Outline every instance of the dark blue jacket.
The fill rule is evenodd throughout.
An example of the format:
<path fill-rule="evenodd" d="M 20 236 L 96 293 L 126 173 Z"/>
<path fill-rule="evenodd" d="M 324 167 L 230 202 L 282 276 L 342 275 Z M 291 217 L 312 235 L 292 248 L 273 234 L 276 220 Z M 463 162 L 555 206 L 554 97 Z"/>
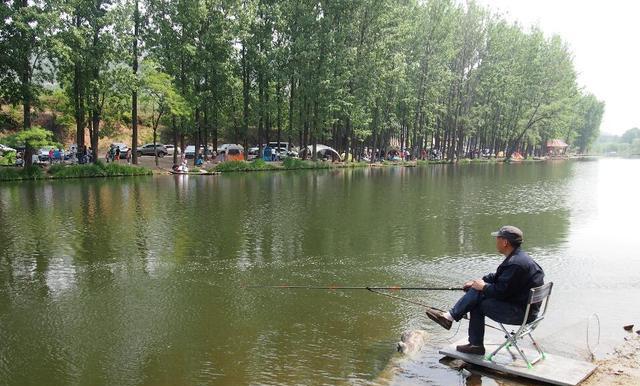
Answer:
<path fill-rule="evenodd" d="M 530 289 L 544 284 L 544 273 L 542 269 L 529 255 L 518 248 L 509 255 L 504 260 L 498 267 L 495 273 L 488 274 L 482 278 L 487 284 L 483 290 L 484 296 L 488 298 L 493 298 L 526 307 Z M 539 307 L 534 307 L 535 312 Z"/>

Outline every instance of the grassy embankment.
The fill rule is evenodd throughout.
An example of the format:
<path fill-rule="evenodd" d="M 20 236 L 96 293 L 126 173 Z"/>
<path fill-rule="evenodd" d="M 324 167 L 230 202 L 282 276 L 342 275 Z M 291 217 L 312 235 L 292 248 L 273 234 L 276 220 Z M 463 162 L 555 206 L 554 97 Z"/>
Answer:
<path fill-rule="evenodd" d="M 258 159 L 251 161 L 229 161 L 220 163 L 210 168 L 206 169 L 209 172 L 220 172 L 224 173 L 231 172 L 240 172 L 259 171 L 282 170 L 318 169 L 351 168 L 375 166 L 381 167 L 404 166 L 408 167 L 438 164 L 452 164 L 452 162 L 447 160 L 441 160 L 395 161 L 386 161 L 378 162 L 373 164 L 366 162 L 333 163 L 329 162 L 303 160 L 297 159 L 289 158 L 284 160 L 281 164 L 265 162 L 264 160 Z M 461 165 L 467 164 L 504 162 L 504 159 L 461 159 L 457 163 Z"/>
<path fill-rule="evenodd" d="M 364 167 L 368 166 L 368 163 L 359 162 L 355 162 L 343 164 L 333 164 L 329 162 L 315 161 L 309 161 L 291 158 L 287 158 L 280 164 L 268 163 L 261 159 L 257 159 L 249 162 L 245 161 L 231 161 L 223 162 L 209 169 L 210 172 L 238 172 L 257 171 L 280 170 L 320 169 L 343 168 Z"/>
<path fill-rule="evenodd" d="M 0 167 L 0 181 L 30 180 L 49 179 L 83 178 L 94 177 L 140 176 L 143 175 L 151 175 L 152 171 L 147 168 L 111 163 L 106 164 L 100 162 L 96 164 L 78 165 L 64 165 L 60 164 L 54 165 L 47 169 L 36 166 L 32 166 L 23 168 L 9 167 Z"/>

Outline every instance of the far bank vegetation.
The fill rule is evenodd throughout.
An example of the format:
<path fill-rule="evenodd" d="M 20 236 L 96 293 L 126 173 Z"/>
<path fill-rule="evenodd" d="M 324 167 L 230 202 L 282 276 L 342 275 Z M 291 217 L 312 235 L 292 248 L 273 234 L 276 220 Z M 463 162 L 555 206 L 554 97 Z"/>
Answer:
<path fill-rule="evenodd" d="M 436 149 L 443 159 L 452 160 L 477 155 L 481 150 L 493 155 L 503 152 L 507 158 L 516 151 L 528 156 L 546 153 L 545 141 L 557 138 L 569 143 L 577 152 L 586 152 L 597 135 L 605 104 L 578 85 L 573 60 L 567 43 L 536 28 L 525 30 L 473 2 L 462 3 L 451 0 L 410 1 L 380 0 L 327 1 L 115 0 L 34 0 L 30 2 L 9 0 L 0 4 L 2 18 L 0 44 L 0 136 L 38 124 L 55 131 L 56 141 L 103 148 L 114 138 L 132 145 L 154 140 L 167 143 L 216 146 L 222 141 L 248 146 L 281 140 L 303 146 L 322 142 L 358 159 L 365 148 L 408 150 L 416 157 L 425 149 Z"/>

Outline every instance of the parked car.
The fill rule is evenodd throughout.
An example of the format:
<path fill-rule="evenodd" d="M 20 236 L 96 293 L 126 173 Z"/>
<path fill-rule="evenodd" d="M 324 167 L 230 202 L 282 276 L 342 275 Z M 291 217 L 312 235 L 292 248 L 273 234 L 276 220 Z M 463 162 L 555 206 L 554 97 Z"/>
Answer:
<path fill-rule="evenodd" d="M 292 150 L 293 146 L 287 142 L 279 141 L 281 142 L 274 141 L 272 141 L 268 143 L 268 146 L 272 148 L 278 148 L 281 150 L 287 151 Z"/>
<path fill-rule="evenodd" d="M 248 160 L 252 160 L 258 158 L 259 147 L 252 147 L 250 149 L 249 147 L 247 154 L 247 158 Z"/>
<path fill-rule="evenodd" d="M 168 154 L 167 148 L 162 144 L 156 143 L 155 147 L 157 150 L 154 150 L 154 144 L 152 143 L 142 145 L 142 146 L 137 149 L 137 156 L 147 155 L 154 156 L 157 151 L 158 157 L 162 158 Z"/>
<path fill-rule="evenodd" d="M 120 149 L 120 158 L 123 160 L 126 154 L 126 153 L 129 149 L 127 145 L 123 143 L 112 143 L 111 146 L 115 146 Z"/>
<path fill-rule="evenodd" d="M 195 145 L 188 145 L 185 149 L 184 154 L 186 159 L 187 158 L 195 158 Z M 204 146 L 201 145 L 199 148 L 199 153 L 202 154 L 204 153 Z"/>
<path fill-rule="evenodd" d="M 38 148 L 37 154 L 39 161 L 48 161 L 49 159 L 49 152 L 51 148 L 52 147 L 44 147 L 39 149 Z"/>
<path fill-rule="evenodd" d="M 167 144 L 165 146 L 168 155 L 173 155 L 175 151 L 178 154 L 180 154 L 180 148 L 175 146 L 171 144 Z"/>
<path fill-rule="evenodd" d="M 195 156 L 195 145 L 188 145 L 185 149 L 184 154 L 186 159 L 187 158 L 194 158 Z M 212 146 L 208 146 L 206 152 L 207 156 L 215 156 L 215 154 Z M 199 150 L 199 154 L 203 155 L 204 153 L 205 155 L 205 147 L 202 145 L 200 145 Z"/>

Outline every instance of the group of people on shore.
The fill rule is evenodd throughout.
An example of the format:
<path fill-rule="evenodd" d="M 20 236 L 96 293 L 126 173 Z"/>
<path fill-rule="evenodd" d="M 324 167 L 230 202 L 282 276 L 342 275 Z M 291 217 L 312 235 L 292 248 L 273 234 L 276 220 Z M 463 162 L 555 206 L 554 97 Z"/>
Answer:
<path fill-rule="evenodd" d="M 126 160 L 129 165 L 131 163 L 132 155 L 130 147 L 122 154 L 121 150 L 117 145 L 111 144 L 108 150 L 105 155 L 105 159 L 107 163 L 112 162 L 118 161 L 122 159 Z"/>
<path fill-rule="evenodd" d="M 43 155 L 42 150 L 31 155 L 33 165 L 41 164 L 45 164 L 52 165 L 56 163 L 63 163 L 66 161 L 75 164 L 84 164 L 92 162 L 93 158 L 93 152 L 92 148 L 85 145 L 78 149 L 75 147 L 71 147 L 67 152 L 61 147 L 52 147 Z M 19 154 L 19 158 L 22 158 L 22 154 Z"/>

